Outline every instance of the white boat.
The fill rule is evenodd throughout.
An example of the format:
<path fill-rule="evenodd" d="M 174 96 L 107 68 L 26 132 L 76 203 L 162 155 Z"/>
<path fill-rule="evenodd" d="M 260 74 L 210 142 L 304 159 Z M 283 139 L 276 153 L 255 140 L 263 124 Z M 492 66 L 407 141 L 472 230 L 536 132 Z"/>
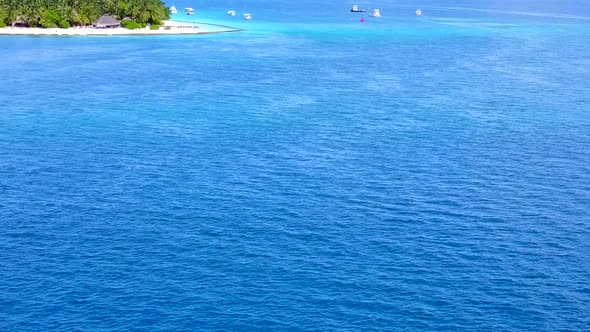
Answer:
<path fill-rule="evenodd" d="M 375 17 L 381 17 L 380 10 L 381 9 L 373 9 L 371 13 L 370 12 L 370 16 Z"/>
<path fill-rule="evenodd" d="M 244 19 L 247 20 L 251 20 L 252 18 L 251 14 L 246 13 L 245 15 L 244 13 Z"/>
<path fill-rule="evenodd" d="M 354 4 L 351 9 L 351 12 L 366 12 L 366 10 L 364 9 L 359 9 L 358 5 L 356 4 Z"/>
<path fill-rule="evenodd" d="M 422 13 L 421 9 L 417 9 L 415 13 L 417 16 L 421 16 L 422 14 Z"/>
<path fill-rule="evenodd" d="M 233 10 L 231 10 L 227 12 L 229 16 L 235 16 L 236 14 L 237 13 Z"/>
<path fill-rule="evenodd" d="M 171 14 L 177 14 L 178 11 L 177 10 L 175 6 L 174 5 L 169 8 Z"/>
<path fill-rule="evenodd" d="M 184 9 L 185 13 L 187 13 L 187 15 L 194 15 L 194 9 L 189 7 L 188 7 Z"/>

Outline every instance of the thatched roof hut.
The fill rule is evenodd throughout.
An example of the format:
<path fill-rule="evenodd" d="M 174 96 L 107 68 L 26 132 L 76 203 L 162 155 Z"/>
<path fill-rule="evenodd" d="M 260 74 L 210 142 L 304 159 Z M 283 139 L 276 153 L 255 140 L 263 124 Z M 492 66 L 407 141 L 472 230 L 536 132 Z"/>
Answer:
<path fill-rule="evenodd" d="M 120 21 L 119 21 L 112 16 L 108 15 L 103 15 L 95 21 L 93 22 L 93 26 L 97 28 L 109 28 L 116 27 L 120 26 Z"/>
<path fill-rule="evenodd" d="M 22 16 L 18 16 L 15 21 L 12 22 L 12 27 L 27 27 L 29 26 L 26 20 L 26 17 Z"/>

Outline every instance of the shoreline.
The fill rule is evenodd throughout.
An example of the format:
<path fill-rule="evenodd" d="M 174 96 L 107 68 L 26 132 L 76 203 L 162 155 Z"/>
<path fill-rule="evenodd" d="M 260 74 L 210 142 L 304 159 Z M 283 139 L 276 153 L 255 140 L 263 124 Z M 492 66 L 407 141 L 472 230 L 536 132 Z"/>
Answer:
<path fill-rule="evenodd" d="M 199 24 L 177 21 L 168 20 L 157 30 L 150 30 L 149 27 L 142 29 L 130 30 L 122 27 L 112 28 L 102 28 L 86 27 L 78 28 L 74 27 L 65 29 L 59 28 L 34 28 L 10 27 L 0 28 L 0 36 L 4 35 L 25 36 L 145 36 L 168 35 L 198 35 L 224 33 L 243 31 L 241 29 L 219 25 L 212 23 L 197 23 Z"/>

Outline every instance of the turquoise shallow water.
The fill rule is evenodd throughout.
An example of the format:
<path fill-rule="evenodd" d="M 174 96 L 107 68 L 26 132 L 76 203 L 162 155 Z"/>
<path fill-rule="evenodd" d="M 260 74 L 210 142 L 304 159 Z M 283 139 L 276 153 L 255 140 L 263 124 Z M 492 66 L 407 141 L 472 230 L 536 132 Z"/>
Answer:
<path fill-rule="evenodd" d="M 231 21 L 225 16 L 226 6 L 254 14 L 253 22 L 231 22 L 247 31 L 220 35 L 169 37 L 0 37 L 0 252 L 0 330 L 383 330 L 589 330 L 590 294 L 590 171 L 588 155 L 590 144 L 590 40 L 587 5 L 576 2 L 436 3 L 438 7 L 468 7 L 472 9 L 427 8 L 419 20 L 405 3 L 380 3 L 384 18 L 361 23 L 348 11 L 349 3 L 316 4 L 288 2 L 204 3 L 195 20 Z"/>

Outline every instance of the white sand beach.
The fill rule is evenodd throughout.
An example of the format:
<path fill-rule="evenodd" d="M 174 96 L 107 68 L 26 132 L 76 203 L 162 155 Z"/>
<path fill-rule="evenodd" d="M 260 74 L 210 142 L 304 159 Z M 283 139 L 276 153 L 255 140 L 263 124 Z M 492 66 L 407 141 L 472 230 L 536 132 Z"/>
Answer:
<path fill-rule="evenodd" d="M 174 21 L 165 21 L 163 26 L 156 30 L 152 30 L 148 27 L 142 29 L 130 30 L 122 27 L 114 28 L 75 27 L 66 29 L 54 28 L 47 29 L 45 28 L 35 28 L 13 27 L 0 28 L 0 35 L 20 35 L 43 36 L 103 36 L 126 35 L 190 35 L 232 32 L 239 31 L 239 29 L 212 24 L 198 24 Z"/>

